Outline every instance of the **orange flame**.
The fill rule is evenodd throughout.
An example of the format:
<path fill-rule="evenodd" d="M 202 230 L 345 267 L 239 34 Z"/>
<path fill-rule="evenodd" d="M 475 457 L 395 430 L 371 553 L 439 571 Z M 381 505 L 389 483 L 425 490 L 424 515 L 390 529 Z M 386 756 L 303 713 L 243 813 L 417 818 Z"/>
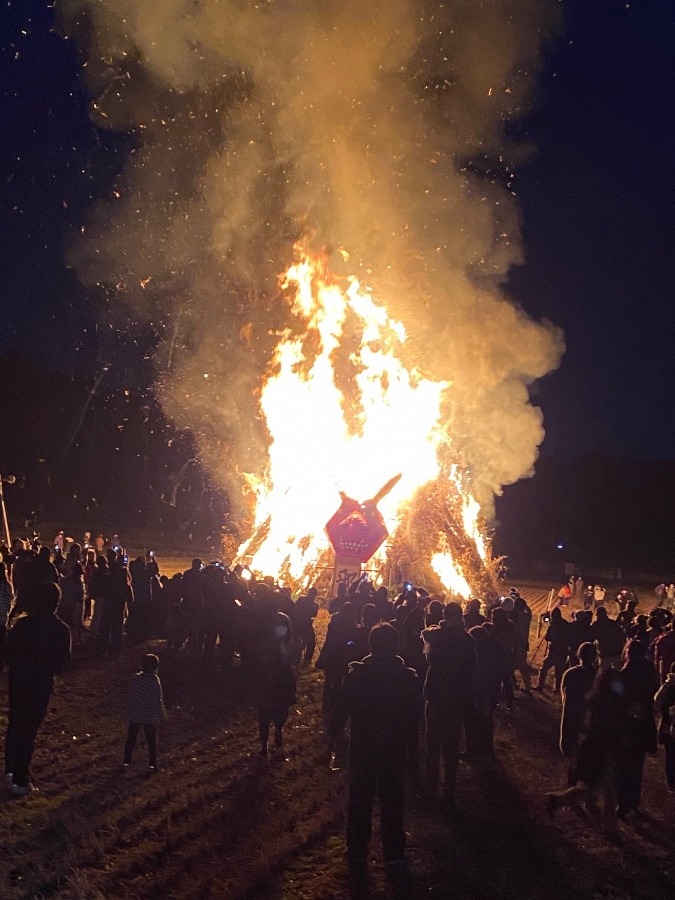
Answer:
<path fill-rule="evenodd" d="M 293 315 L 293 326 L 281 334 L 268 376 L 262 388 L 260 404 L 270 434 L 269 465 L 265 478 L 246 476 L 255 500 L 254 534 L 240 546 L 237 557 L 262 574 L 284 572 L 295 581 L 302 580 L 319 563 L 329 544 L 323 527 L 340 504 L 340 490 L 360 501 L 372 496 L 387 478 L 400 472 L 402 476 L 379 506 L 391 536 L 396 532 L 407 504 L 422 486 L 440 476 L 439 449 L 447 441 L 441 423 L 441 399 L 451 383 L 426 379 L 415 366 L 408 368 L 401 359 L 407 339 L 406 328 L 354 278 L 341 280 L 327 271 L 326 262 L 298 251 L 298 261 L 290 267 L 281 280 Z M 442 583 L 455 593 L 470 597 L 471 590 L 447 545 L 439 547 L 431 562 Z M 463 528 L 485 560 L 485 544 L 478 525 L 479 505 L 461 486 L 458 471 L 450 472 L 463 497 Z M 381 560 L 387 552 L 384 546 L 379 552 Z"/>

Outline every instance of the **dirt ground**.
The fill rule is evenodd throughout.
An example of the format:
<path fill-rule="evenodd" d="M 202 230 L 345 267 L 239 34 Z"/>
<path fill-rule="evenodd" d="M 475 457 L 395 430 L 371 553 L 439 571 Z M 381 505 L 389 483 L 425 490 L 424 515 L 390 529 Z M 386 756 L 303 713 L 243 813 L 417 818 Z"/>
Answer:
<path fill-rule="evenodd" d="M 322 900 L 355 896 L 344 866 L 346 773 L 331 771 L 320 711 L 321 675 L 313 670 L 301 673 L 297 702 L 291 713 L 284 750 L 263 761 L 257 754 L 255 714 L 237 668 L 224 673 L 184 657 L 172 658 L 159 640 L 124 652 L 119 661 L 98 663 L 84 650 L 60 680 L 37 744 L 32 775 L 40 791 L 27 798 L 0 797 L 0 898 L 133 898 L 287 898 L 291 900 Z M 447 827 L 410 795 L 409 844 L 414 877 L 410 885 L 393 887 L 384 878 L 377 824 L 372 841 L 370 897 L 386 897 L 538 900 L 602 898 L 643 900 L 675 897 L 675 796 L 666 793 L 662 757 L 648 760 L 642 816 L 631 824 L 620 824 L 620 842 L 608 843 L 594 821 L 575 811 L 561 811 L 553 822 L 545 816 L 543 793 L 566 786 L 566 764 L 556 749 L 560 701 L 551 693 L 517 697 L 513 712 L 499 712 L 496 733 L 497 764 L 474 767 L 460 763 L 457 819 Z M 160 773 L 147 775 L 144 740 L 140 737 L 131 771 L 121 770 L 127 688 L 143 652 L 157 651 L 169 714 L 160 731 Z M 521 589 L 538 614 L 547 593 L 540 585 Z M 6 725 L 6 680 L 0 680 L 1 727 Z"/>

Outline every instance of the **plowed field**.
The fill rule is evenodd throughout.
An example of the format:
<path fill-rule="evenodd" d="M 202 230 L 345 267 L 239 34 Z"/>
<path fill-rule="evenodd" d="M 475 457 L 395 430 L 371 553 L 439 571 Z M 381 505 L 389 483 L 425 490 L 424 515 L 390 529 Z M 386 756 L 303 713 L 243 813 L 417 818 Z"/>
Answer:
<path fill-rule="evenodd" d="M 118 661 L 98 663 L 83 654 L 60 680 L 38 740 L 32 773 L 40 791 L 27 798 L 0 798 L 0 897 L 4 900 L 40 897 L 79 898 L 305 898 L 309 900 L 349 897 L 353 892 L 344 867 L 345 773 L 331 771 L 320 712 L 321 675 L 313 670 L 300 674 L 298 698 L 287 726 L 285 749 L 265 760 L 258 757 L 255 713 L 237 668 L 224 674 L 182 656 L 171 658 L 161 641 L 126 650 Z M 461 763 L 458 788 L 460 814 L 448 827 L 410 796 L 409 841 L 414 877 L 410 885 L 391 887 L 383 876 L 377 827 L 373 838 L 370 897 L 516 898 L 523 900 L 586 898 L 671 898 L 675 896 L 675 799 L 666 793 L 661 758 L 648 760 L 643 816 L 621 827 L 621 845 L 608 844 L 593 821 L 576 812 L 561 812 L 553 823 L 545 816 L 542 794 L 565 786 L 566 762 L 557 754 L 558 700 L 550 694 L 529 697 L 519 694 L 513 712 L 498 712 L 496 745 L 499 763 L 480 768 Z M 157 651 L 169 714 L 160 731 L 160 773 L 148 775 L 143 737 L 139 738 L 131 771 L 121 770 L 128 684 L 143 652 Z M 538 614 L 548 592 L 541 587 L 522 590 Z M 3 730 L 6 723 L 6 677 L 0 685 Z"/>

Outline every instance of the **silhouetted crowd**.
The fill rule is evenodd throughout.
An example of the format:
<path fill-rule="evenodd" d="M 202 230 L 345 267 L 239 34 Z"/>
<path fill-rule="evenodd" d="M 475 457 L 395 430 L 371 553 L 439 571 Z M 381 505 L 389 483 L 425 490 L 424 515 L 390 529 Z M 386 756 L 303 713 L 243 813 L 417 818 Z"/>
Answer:
<path fill-rule="evenodd" d="M 248 569 L 194 559 L 189 569 L 170 578 L 162 575 L 153 553 L 129 561 L 120 546 L 98 555 L 73 542 L 67 552 L 17 543 L 1 549 L 0 594 L 3 658 L 9 669 L 9 725 L 6 740 L 5 780 L 14 794 L 30 793 L 29 767 L 36 734 L 46 711 L 54 675 L 68 666 L 71 639 L 102 657 L 118 657 L 125 640 L 134 647 L 151 638 L 164 638 L 169 658 L 206 659 L 226 672 L 236 667 L 253 690 L 257 711 L 260 755 L 283 746 L 283 728 L 296 695 L 297 671 L 314 663 L 323 674 L 323 715 L 336 769 L 349 757 L 348 861 L 354 875 L 365 874 L 374 798 L 379 795 L 385 863 L 392 877 L 406 872 L 404 810 L 408 785 L 451 821 L 456 813 L 455 784 L 460 760 L 488 766 L 494 758 L 495 710 L 511 711 L 518 691 L 525 699 L 532 693 L 531 643 L 534 627 L 532 610 L 516 589 L 486 605 L 477 598 L 466 603 L 448 602 L 408 583 L 392 597 L 386 587 L 373 585 L 365 575 L 350 585 L 341 582 L 328 608 L 329 623 L 317 658 L 314 622 L 321 608 L 316 587 L 295 598 L 272 578 L 256 579 Z M 581 802 L 610 831 L 639 810 L 645 755 L 664 745 L 667 788 L 675 791 L 675 633 L 668 603 L 657 603 L 649 614 L 637 614 L 637 598 L 628 599 L 616 619 L 608 615 L 603 596 L 594 609 L 579 609 L 567 620 L 561 603 L 540 618 L 546 649 L 534 690 L 545 693 L 550 670 L 562 699 L 560 750 L 569 761 L 567 789 L 546 796 L 549 814 Z M 157 657 L 147 653 L 132 685 L 124 765 L 129 765 L 138 732 L 145 731 L 150 769 L 157 770 L 157 725 L 165 713 Z"/>

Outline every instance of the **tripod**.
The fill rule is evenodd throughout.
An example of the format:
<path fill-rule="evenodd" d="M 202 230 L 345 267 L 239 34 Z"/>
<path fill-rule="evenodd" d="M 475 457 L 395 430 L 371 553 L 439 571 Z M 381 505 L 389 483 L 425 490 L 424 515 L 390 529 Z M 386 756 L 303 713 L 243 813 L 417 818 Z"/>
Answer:
<path fill-rule="evenodd" d="M 545 636 L 542 636 L 538 643 L 529 660 L 528 665 L 530 667 L 539 650 L 541 646 L 546 640 Z"/>

